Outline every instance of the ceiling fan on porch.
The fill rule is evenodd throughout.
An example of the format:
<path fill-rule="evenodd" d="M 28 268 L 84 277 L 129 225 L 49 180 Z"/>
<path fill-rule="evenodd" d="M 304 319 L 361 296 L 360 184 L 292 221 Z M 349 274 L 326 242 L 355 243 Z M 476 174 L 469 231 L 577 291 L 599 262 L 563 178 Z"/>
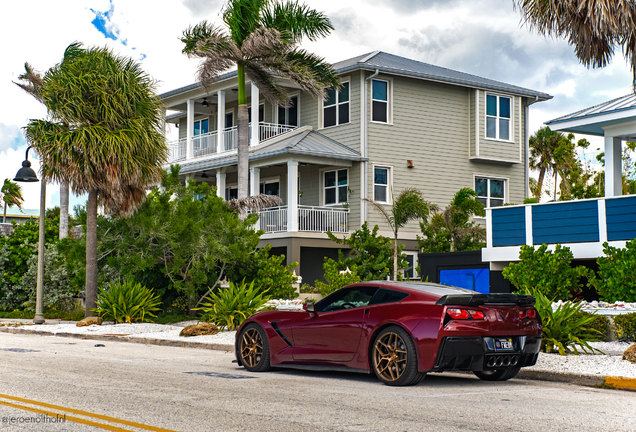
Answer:
<path fill-rule="evenodd" d="M 202 106 L 208 107 L 209 105 L 210 107 L 210 103 L 207 101 L 207 97 L 204 97 L 203 99 Z"/>

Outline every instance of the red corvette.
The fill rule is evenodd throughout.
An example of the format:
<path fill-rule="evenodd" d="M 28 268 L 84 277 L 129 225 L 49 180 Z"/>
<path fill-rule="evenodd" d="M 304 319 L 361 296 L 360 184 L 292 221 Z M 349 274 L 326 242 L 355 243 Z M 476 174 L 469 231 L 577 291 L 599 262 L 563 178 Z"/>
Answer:
<path fill-rule="evenodd" d="M 480 294 L 473 291 L 429 283 L 380 281 L 359 283 L 340 289 L 315 304 L 306 304 L 303 311 L 270 311 L 257 313 L 244 322 L 237 332 L 235 350 L 238 364 L 253 372 L 265 371 L 273 367 L 285 367 L 305 369 L 345 370 L 374 374 L 387 385 L 414 385 L 428 373 L 449 370 L 472 370 L 480 379 L 495 381 L 512 379 L 522 367 L 535 365 L 540 347 L 542 330 L 541 322 L 534 305 L 535 297 L 515 294 Z"/>

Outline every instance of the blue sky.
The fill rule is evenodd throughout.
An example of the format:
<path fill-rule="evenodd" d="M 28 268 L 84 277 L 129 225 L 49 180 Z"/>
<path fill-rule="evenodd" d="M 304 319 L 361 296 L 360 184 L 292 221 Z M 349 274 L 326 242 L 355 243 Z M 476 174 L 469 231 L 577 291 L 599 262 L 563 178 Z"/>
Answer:
<path fill-rule="evenodd" d="M 597 70 L 582 67 L 565 41 L 539 37 L 520 24 L 520 16 L 513 8 L 512 0 L 329 0 L 308 0 L 307 4 L 327 13 L 336 29 L 328 38 L 314 43 L 307 43 L 303 46 L 333 62 L 378 50 L 553 94 L 553 100 L 531 106 L 530 132 L 540 128 L 543 122 L 629 93 L 631 89 L 631 73 L 620 53 L 608 68 Z M 5 43 L 2 48 L 3 60 L 0 64 L 0 92 L 3 96 L 0 119 L 0 180 L 14 176 L 23 159 L 26 146 L 20 130 L 29 120 L 46 116 L 45 109 L 13 84 L 28 60 L 37 70 L 44 71 L 59 61 L 66 47 L 75 40 L 90 45 L 109 46 L 116 52 L 136 59 L 158 82 L 160 93 L 194 82 L 197 63 L 182 55 L 179 37 L 186 28 L 205 19 L 220 23 L 218 13 L 225 0 L 85 0 L 81 2 L 69 0 L 30 0 L 27 7 L 17 2 L 7 2 L 0 17 L 0 35 L 4 41 L 15 40 L 19 34 L 20 43 Z M 25 185 L 26 207 L 39 207 L 39 185 Z M 47 206 L 59 205 L 59 187 L 50 184 Z M 73 203 L 83 202 L 84 197 L 74 198 Z M 593 148 L 601 143 L 591 140 Z M 32 154 L 35 169 L 38 160 Z"/>

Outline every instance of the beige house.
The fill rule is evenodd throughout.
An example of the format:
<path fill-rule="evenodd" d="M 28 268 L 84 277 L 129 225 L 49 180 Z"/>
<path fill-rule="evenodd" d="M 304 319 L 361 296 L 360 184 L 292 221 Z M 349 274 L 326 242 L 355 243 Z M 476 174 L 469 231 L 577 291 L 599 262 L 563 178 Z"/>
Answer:
<path fill-rule="evenodd" d="M 371 226 L 378 224 L 382 233 L 388 236 L 390 232 L 383 220 L 362 198 L 368 198 L 391 205 L 392 197 L 408 186 L 422 190 L 426 199 L 444 208 L 461 187 L 475 188 L 484 204 L 489 207 L 522 202 L 526 195 L 528 173 L 527 158 L 527 119 L 530 104 L 550 99 L 551 95 L 381 52 L 375 52 L 333 64 L 343 83 L 340 92 L 329 91 L 327 101 L 316 100 L 289 84 L 293 105 L 287 109 L 275 106 L 260 97 L 258 88 L 248 83 L 250 114 L 250 193 L 278 194 L 285 204 L 262 212 L 258 227 L 266 232 L 261 241 L 272 245 L 275 253 L 284 253 L 289 261 L 300 261 L 298 272 L 308 284 L 322 276 L 323 256 L 335 257 L 338 246 L 327 238 L 326 230 L 343 235 L 358 229 L 366 219 Z M 197 83 L 160 95 L 170 112 L 165 121 L 179 126 L 179 140 L 168 143 L 171 152 L 170 163 L 179 163 L 182 176 L 215 185 L 219 196 L 229 199 L 237 195 L 237 80 L 235 71 L 224 75 L 207 94 Z M 417 236 L 420 232 L 419 224 L 414 223 L 400 231 L 400 238 L 416 271 Z"/>

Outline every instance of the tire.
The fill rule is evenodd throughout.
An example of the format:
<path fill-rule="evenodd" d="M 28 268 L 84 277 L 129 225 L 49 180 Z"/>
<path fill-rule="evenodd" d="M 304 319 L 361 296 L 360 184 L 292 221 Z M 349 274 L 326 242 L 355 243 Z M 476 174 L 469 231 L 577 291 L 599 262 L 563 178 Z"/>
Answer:
<path fill-rule="evenodd" d="M 405 386 L 414 385 L 423 379 L 426 374 L 418 372 L 418 365 L 416 349 L 414 344 L 409 334 L 403 328 L 396 326 L 390 326 L 381 331 L 375 339 L 372 347 L 371 356 L 373 370 L 380 381 L 389 386 Z"/>
<path fill-rule="evenodd" d="M 239 340 L 239 353 L 241 362 L 246 369 L 251 372 L 263 372 L 270 369 L 270 359 L 269 344 L 265 332 L 261 326 L 254 323 L 249 323 L 242 331 Z"/>
<path fill-rule="evenodd" d="M 521 368 L 516 367 L 518 368 L 499 369 L 488 371 L 474 371 L 475 375 L 482 380 L 489 381 L 505 381 L 513 378 L 517 375 Z"/>

